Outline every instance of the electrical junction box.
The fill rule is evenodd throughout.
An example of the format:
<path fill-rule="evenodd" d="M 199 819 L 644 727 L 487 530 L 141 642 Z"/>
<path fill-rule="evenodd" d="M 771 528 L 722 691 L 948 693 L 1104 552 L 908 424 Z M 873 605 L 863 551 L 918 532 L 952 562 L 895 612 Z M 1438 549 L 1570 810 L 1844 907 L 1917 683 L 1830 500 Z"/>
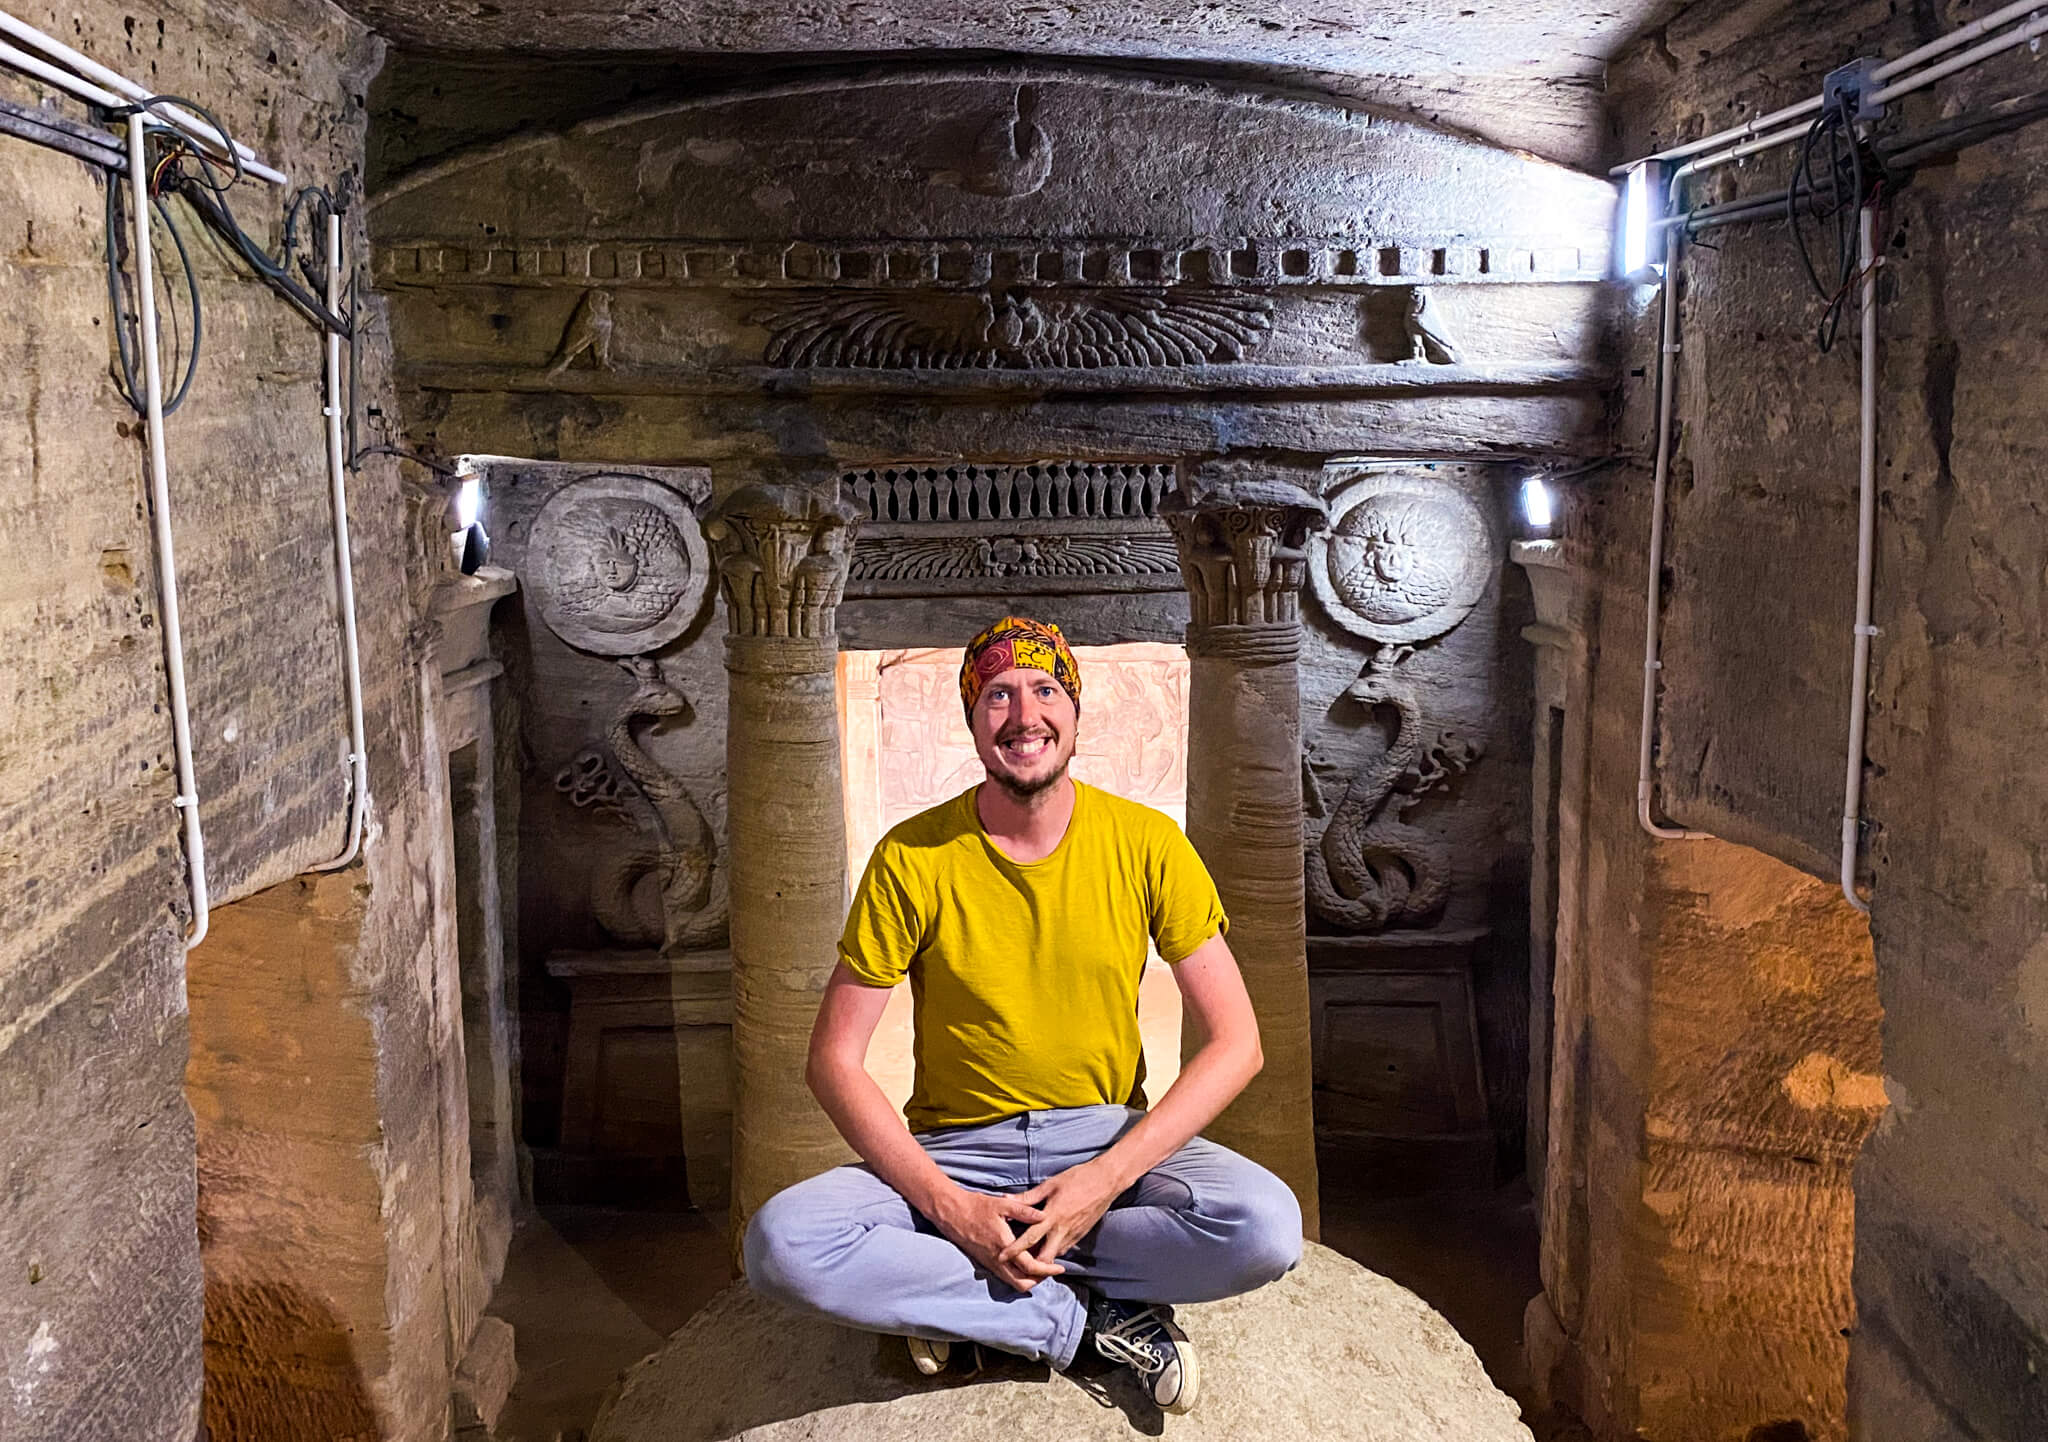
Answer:
<path fill-rule="evenodd" d="M 1883 115 L 1885 106 L 1871 101 L 1871 96 L 1882 87 L 1874 74 L 1883 63 L 1878 57 L 1863 57 L 1835 69 L 1824 77 L 1822 92 L 1825 109 L 1832 114 L 1845 101 L 1852 121 L 1861 122 L 1874 121 Z"/>

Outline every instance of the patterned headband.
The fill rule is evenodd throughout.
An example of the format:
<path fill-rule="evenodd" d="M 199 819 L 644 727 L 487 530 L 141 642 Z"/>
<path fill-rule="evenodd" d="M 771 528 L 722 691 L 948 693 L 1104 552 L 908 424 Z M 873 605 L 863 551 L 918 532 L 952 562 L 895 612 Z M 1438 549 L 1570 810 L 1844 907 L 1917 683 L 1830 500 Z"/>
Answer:
<path fill-rule="evenodd" d="M 1057 625 L 1015 616 L 1005 616 L 978 634 L 966 647 L 958 680 L 963 704 L 970 720 L 974 706 L 988 680 L 1012 668 L 1032 668 L 1046 672 L 1065 689 L 1078 708 L 1082 691 L 1077 661 Z"/>

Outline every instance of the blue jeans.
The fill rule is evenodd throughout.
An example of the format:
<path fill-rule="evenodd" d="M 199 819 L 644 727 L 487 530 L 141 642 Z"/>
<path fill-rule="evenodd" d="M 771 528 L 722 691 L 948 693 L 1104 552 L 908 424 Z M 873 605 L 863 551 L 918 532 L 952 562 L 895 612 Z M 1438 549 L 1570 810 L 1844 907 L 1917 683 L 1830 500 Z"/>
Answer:
<path fill-rule="evenodd" d="M 980 1268 L 866 1165 L 843 1166 L 777 1193 L 752 1219 L 743 1246 L 748 1279 L 757 1293 L 864 1331 L 979 1343 L 1065 1368 L 1072 1362 L 1084 1330 L 1086 1304 L 1070 1280 L 1081 1281 L 1113 1298 L 1170 1304 L 1211 1301 L 1252 1290 L 1281 1276 L 1298 1263 L 1302 1245 L 1300 1208 L 1288 1187 L 1266 1169 L 1216 1144 L 1197 1137 L 1120 1196 L 1096 1228 L 1059 1259 L 1066 1271 L 1023 1294 Z M 1120 1104 L 1027 1113 L 984 1125 L 934 1130 L 916 1138 L 944 1173 L 967 1189 L 990 1193 L 1018 1193 L 1102 1153 L 1143 1115 Z"/>

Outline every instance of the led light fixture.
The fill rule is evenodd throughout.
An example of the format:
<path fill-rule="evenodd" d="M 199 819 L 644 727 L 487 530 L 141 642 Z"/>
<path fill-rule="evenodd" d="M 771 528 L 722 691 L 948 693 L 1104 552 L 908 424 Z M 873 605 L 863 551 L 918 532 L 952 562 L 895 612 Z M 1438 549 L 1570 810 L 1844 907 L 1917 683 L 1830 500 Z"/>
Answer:
<path fill-rule="evenodd" d="M 1552 496 L 1548 487 L 1540 477 L 1530 477 L 1522 483 L 1521 496 L 1524 515 L 1527 525 L 1534 531 L 1548 531 L 1552 524 L 1554 516 Z"/>
<path fill-rule="evenodd" d="M 1628 170 L 1624 184 L 1621 213 L 1620 274 L 1627 279 L 1649 280 L 1661 273 L 1664 255 L 1663 234 L 1656 224 L 1661 218 L 1663 177 L 1662 166 L 1656 161 L 1643 161 Z"/>

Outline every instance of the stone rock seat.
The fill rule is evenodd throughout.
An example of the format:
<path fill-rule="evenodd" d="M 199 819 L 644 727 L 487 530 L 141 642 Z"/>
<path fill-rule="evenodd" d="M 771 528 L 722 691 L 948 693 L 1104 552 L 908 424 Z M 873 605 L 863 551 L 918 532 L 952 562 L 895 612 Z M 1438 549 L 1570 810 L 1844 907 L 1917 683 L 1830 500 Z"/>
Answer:
<path fill-rule="evenodd" d="M 1205 1388 L 1199 1407 L 1187 1416 L 1163 1417 L 1120 1369 L 1081 1365 L 1065 1376 L 1018 1359 L 1000 1359 L 976 1376 L 960 1364 L 934 1380 L 916 1374 L 901 1340 L 859 1333 L 789 1312 L 737 1285 L 717 1297 L 658 1352 L 628 1371 L 594 1423 L 590 1442 L 1061 1442 L 1168 1435 L 1184 1442 L 1530 1442 L 1515 1403 L 1492 1386 L 1471 1348 L 1444 1319 L 1406 1289 L 1312 1243 L 1298 1269 L 1280 1282 L 1244 1297 L 1175 1310 L 1201 1351 Z"/>

